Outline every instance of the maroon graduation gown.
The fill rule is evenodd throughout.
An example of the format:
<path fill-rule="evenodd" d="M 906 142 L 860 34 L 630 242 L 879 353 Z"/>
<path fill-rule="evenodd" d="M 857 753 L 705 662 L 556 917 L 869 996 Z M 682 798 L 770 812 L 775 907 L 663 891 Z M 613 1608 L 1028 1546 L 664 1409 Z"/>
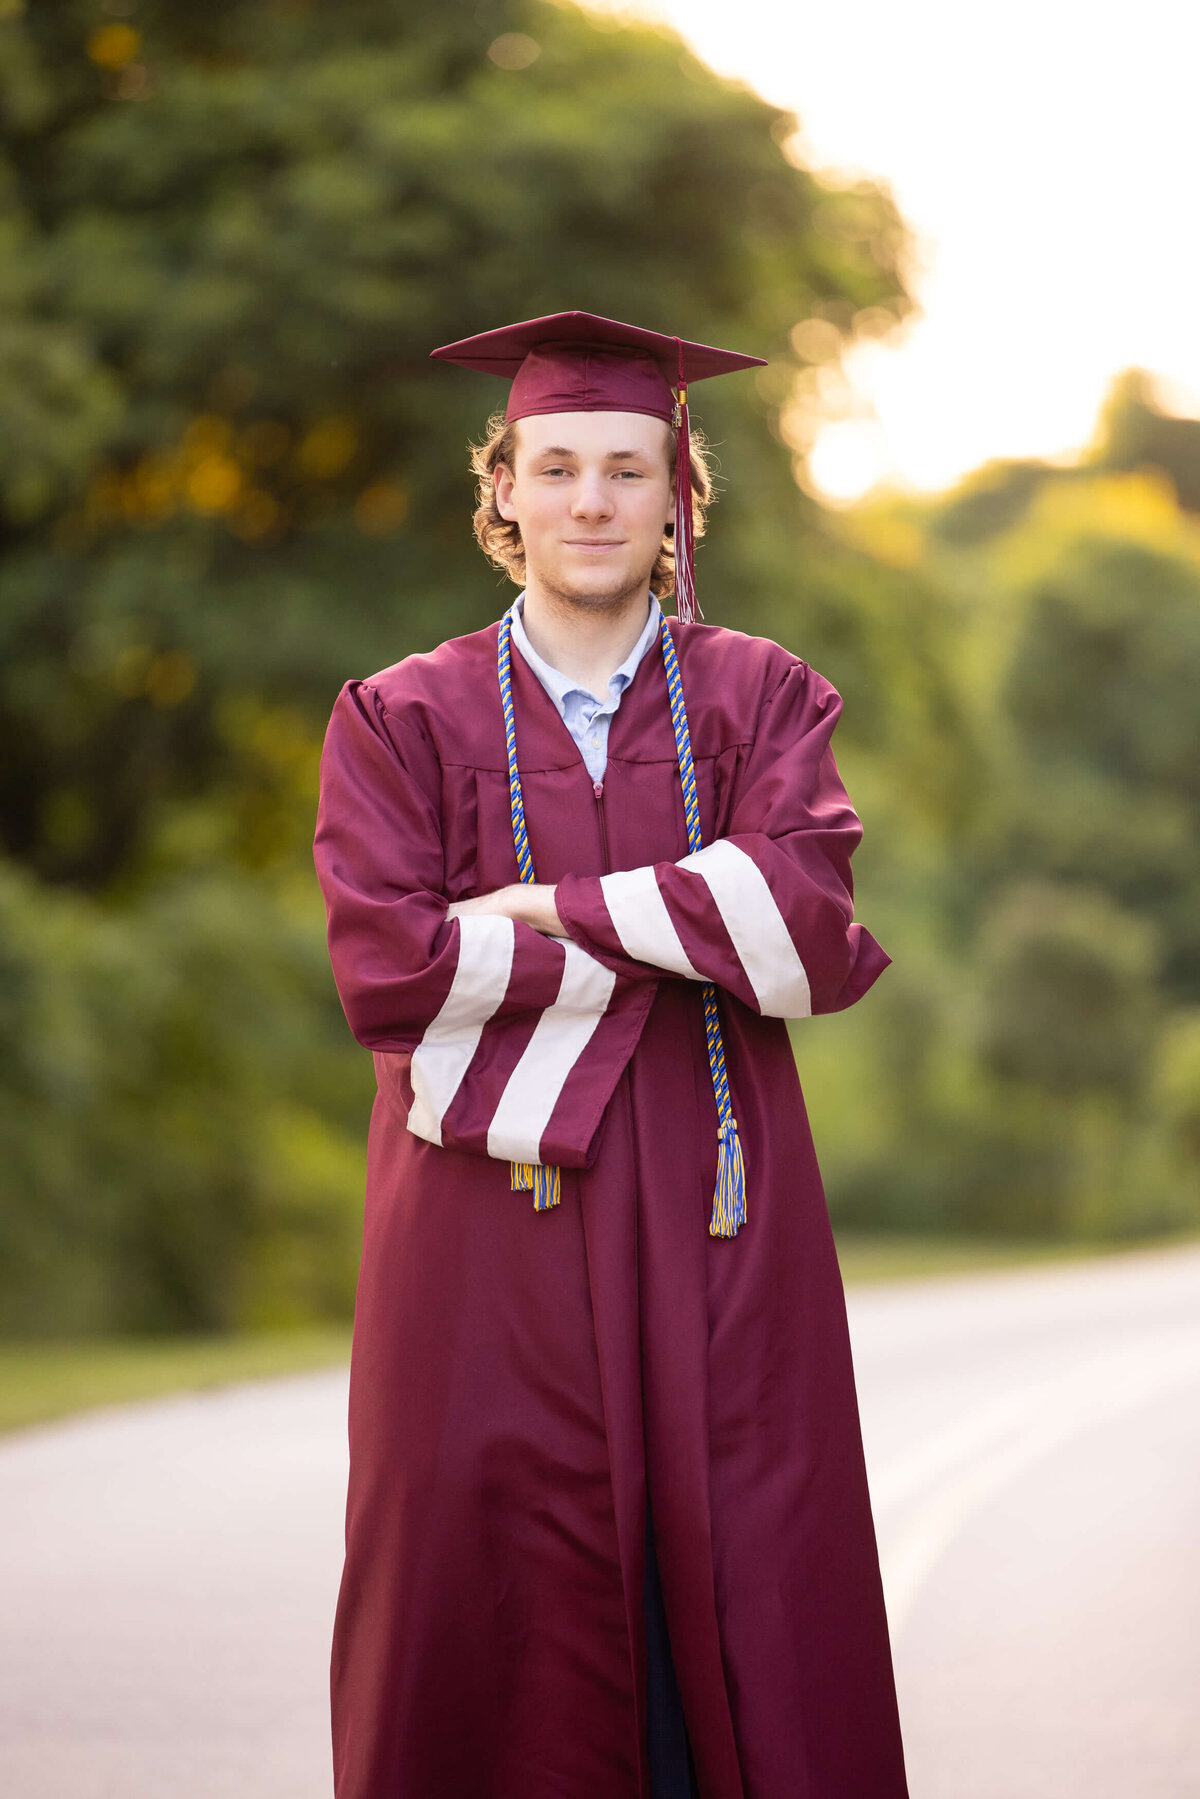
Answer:
<path fill-rule="evenodd" d="M 343 688 L 326 735 L 316 849 L 335 977 L 354 1035 L 375 1052 L 377 1077 L 351 1375 L 347 1553 L 335 1627 L 332 1687 L 337 1799 L 651 1799 L 646 1757 L 645 1529 L 648 1488 L 676 1673 L 703 1799 L 906 1799 L 903 1757 L 840 1274 L 785 1018 L 840 1009 L 862 996 L 889 959 L 853 917 L 849 856 L 862 835 L 829 746 L 842 701 L 828 680 L 773 642 L 671 620 L 688 710 L 705 850 L 690 857 L 661 646 L 649 649 L 613 720 L 600 794 L 554 705 L 519 654 L 512 661 L 518 756 L 537 879 L 555 882 L 568 943 L 503 919 L 447 919 L 447 903 L 516 881 L 494 625 Z M 727 1065 L 746 1169 L 747 1220 L 734 1239 L 709 1236 L 718 1128 L 703 1027 L 702 981 L 719 983 Z M 560 1164 L 562 1204 L 542 1214 L 511 1181 L 509 1156 Z"/>

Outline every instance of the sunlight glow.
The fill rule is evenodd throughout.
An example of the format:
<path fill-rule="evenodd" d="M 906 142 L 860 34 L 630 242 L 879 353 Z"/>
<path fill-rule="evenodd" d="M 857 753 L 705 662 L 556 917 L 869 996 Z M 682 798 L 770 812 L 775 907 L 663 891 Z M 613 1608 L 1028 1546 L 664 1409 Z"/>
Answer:
<path fill-rule="evenodd" d="M 874 412 L 883 433 L 871 478 L 939 488 L 991 456 L 1063 455 L 1089 441 L 1108 382 L 1124 367 L 1145 366 L 1185 394 L 1200 394 L 1200 341 L 1194 300 L 1200 278 L 1200 238 L 1195 223 L 1196 120 L 1195 71 L 1200 61 L 1200 9 L 1181 0 L 1146 0 L 1134 11 L 1106 0 L 1013 0 L 1002 10 L 963 6 L 960 0 L 862 0 L 853 8 L 784 0 L 646 0 L 634 10 L 679 29 L 706 63 L 800 114 L 802 155 L 814 167 L 884 178 L 919 240 L 915 287 L 924 313 L 896 344 L 866 344 L 848 359 L 854 435 L 840 421 L 825 427 L 810 465 L 813 480 L 847 483 L 856 442 L 860 475 L 870 475 L 860 414 Z"/>
<path fill-rule="evenodd" d="M 819 496 L 831 502 L 850 502 L 860 498 L 892 473 L 887 460 L 887 445 L 881 425 L 873 420 L 851 419 L 829 423 L 820 433 L 807 461 L 809 483 Z"/>

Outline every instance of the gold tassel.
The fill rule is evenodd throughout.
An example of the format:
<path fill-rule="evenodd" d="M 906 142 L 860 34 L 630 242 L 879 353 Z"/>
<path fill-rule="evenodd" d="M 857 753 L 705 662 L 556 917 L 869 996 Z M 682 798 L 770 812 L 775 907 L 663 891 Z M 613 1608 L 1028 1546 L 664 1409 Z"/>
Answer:
<path fill-rule="evenodd" d="M 710 1235 L 722 1237 L 735 1237 L 739 1227 L 746 1219 L 744 1166 L 736 1122 L 731 1116 L 719 1126 L 717 1178 L 712 1215 L 709 1228 Z"/>
<path fill-rule="evenodd" d="M 514 1190 L 532 1190 L 534 1195 L 534 1210 L 540 1213 L 560 1205 L 560 1171 L 558 1166 L 515 1161 L 511 1165 L 512 1174 L 511 1185 Z"/>

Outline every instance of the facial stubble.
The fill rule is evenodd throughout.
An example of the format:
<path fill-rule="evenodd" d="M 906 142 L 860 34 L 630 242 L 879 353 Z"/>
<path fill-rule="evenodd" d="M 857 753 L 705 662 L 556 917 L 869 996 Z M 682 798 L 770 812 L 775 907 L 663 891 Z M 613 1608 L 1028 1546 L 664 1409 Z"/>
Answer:
<path fill-rule="evenodd" d="M 562 613 L 593 616 L 598 613 L 618 614 L 630 608 L 633 602 L 645 596 L 649 588 L 653 565 L 652 561 L 640 577 L 632 582 L 624 581 L 609 588 L 570 586 L 538 570 L 538 586 L 545 595 Z"/>

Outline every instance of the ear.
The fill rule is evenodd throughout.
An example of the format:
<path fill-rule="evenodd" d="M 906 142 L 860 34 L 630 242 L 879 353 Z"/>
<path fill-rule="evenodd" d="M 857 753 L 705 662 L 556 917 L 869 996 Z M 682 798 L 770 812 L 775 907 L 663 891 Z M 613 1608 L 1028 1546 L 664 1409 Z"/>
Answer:
<path fill-rule="evenodd" d="M 501 517 L 510 522 L 516 522 L 517 515 L 513 501 L 514 479 L 513 473 L 505 463 L 498 463 L 493 472 L 493 480 L 496 505 Z"/>

